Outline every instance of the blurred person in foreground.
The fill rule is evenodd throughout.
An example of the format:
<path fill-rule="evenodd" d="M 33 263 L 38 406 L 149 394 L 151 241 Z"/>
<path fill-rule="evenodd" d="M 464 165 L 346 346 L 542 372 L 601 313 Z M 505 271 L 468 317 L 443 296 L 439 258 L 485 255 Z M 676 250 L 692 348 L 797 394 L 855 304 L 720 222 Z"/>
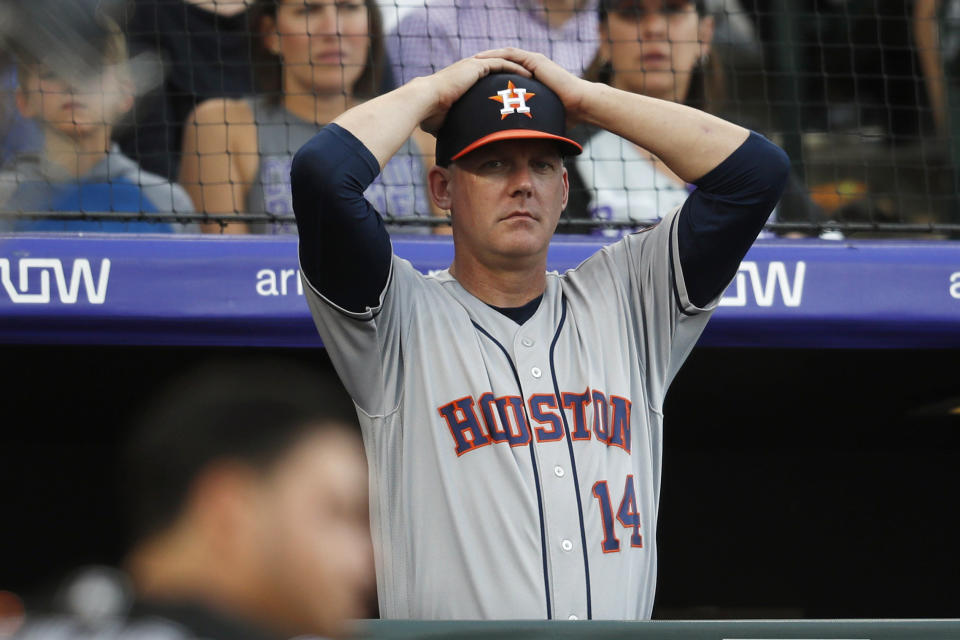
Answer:
<path fill-rule="evenodd" d="M 125 567 L 134 596 L 128 607 L 112 606 L 129 632 L 150 630 L 153 638 L 202 638 L 240 640 L 268 640 L 305 635 L 340 636 L 350 634 L 350 620 L 368 616 L 373 584 L 372 553 L 368 524 L 366 467 L 353 406 L 336 379 L 286 362 L 260 359 L 207 364 L 181 378 L 149 404 L 124 450 L 122 482 L 133 536 Z M 89 612 L 92 595 L 75 594 L 70 636 L 108 637 L 118 626 Z M 29 613 L 22 637 L 59 637 L 42 633 L 44 620 L 31 620 Z M 87 576 L 88 591 L 105 590 Z"/>
<path fill-rule="evenodd" d="M 231 617 L 264 629 L 267 636 L 334 635 L 344 633 L 346 621 L 363 615 L 372 584 L 372 552 L 368 529 L 366 469 L 353 406 L 336 380 L 279 364 L 252 363 L 227 365 L 193 374 L 156 402 L 135 435 L 127 455 L 135 544 L 126 564 L 145 611 L 194 622 L 199 636 L 220 637 L 199 626 L 205 615 Z"/>
<path fill-rule="evenodd" d="M 379 8 L 374 0 L 256 0 L 249 12 L 255 36 L 258 95 L 240 99 L 213 99 L 200 104 L 188 118 L 184 131 L 180 179 L 200 211 L 227 218 L 236 213 L 261 214 L 269 219 L 290 215 L 289 223 L 274 219 L 267 223 L 205 224 L 205 231 L 215 233 L 295 233 L 290 186 L 290 168 L 295 152 L 336 116 L 379 93 L 386 65 Z M 431 213 L 425 189 L 426 174 L 419 148 L 411 137 L 364 194 L 382 212 L 396 218 Z"/>
<path fill-rule="evenodd" d="M 110 141 L 115 124 L 133 103 L 133 87 L 124 38 L 114 20 L 87 0 L 68 0 L 54 6 L 50 0 L 44 0 L 31 9 L 22 8 L 15 17 L 25 30 L 13 41 L 18 63 L 16 101 L 20 114 L 36 123 L 44 136 L 40 151 L 21 153 L 5 165 L 0 173 L 0 207 L 9 212 L 115 212 L 130 213 L 133 220 L 53 219 L 48 220 L 16 219 L 11 226 L 18 231 L 126 231 L 169 232 L 189 229 L 184 225 L 149 220 L 152 214 L 193 213 L 192 201 L 180 186 L 144 170 Z M 79 39 L 84 46 L 71 52 L 74 39 Z"/>

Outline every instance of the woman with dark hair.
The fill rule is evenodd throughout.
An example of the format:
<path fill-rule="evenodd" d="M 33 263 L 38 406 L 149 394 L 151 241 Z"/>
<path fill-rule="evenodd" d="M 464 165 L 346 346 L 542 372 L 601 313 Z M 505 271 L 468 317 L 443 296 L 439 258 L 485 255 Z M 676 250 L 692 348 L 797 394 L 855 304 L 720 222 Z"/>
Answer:
<path fill-rule="evenodd" d="M 238 212 L 279 216 L 293 213 L 289 181 L 290 164 L 296 151 L 320 129 L 343 111 L 378 93 L 385 68 L 381 16 L 375 0 L 257 0 L 251 11 L 251 23 L 256 31 L 258 80 L 262 91 L 258 96 L 241 100 L 215 99 L 199 105 L 186 123 L 180 181 L 193 198 L 197 211 L 224 216 Z M 430 209 L 424 193 L 425 175 L 420 153 L 411 139 L 364 194 L 378 210 L 393 218 L 428 213 Z M 209 232 L 246 233 L 294 233 L 294 223 L 208 224 Z"/>
<path fill-rule="evenodd" d="M 722 84 L 717 73 L 704 74 L 700 68 L 709 57 L 715 21 L 705 11 L 701 0 L 600 0 L 599 44 L 596 58 L 585 74 L 586 79 L 602 82 L 623 90 L 686 104 L 692 92 L 699 98 L 693 106 L 705 108 L 708 96 L 711 102 L 717 102 Z M 591 218 L 607 221 L 633 221 L 639 224 L 650 224 L 684 202 L 689 194 L 687 185 L 652 154 L 607 131 L 583 128 L 574 133 L 583 143 L 583 154 L 575 159 L 571 188 L 572 203 L 567 211 L 586 210 Z M 708 78 L 715 80 L 708 89 L 703 82 Z"/>
<path fill-rule="evenodd" d="M 596 58 L 585 73 L 587 79 L 635 93 L 684 104 L 712 113 L 720 111 L 725 95 L 724 69 L 712 50 L 715 20 L 708 12 L 704 0 L 601 0 L 599 8 L 599 46 Z M 581 126 L 572 133 L 583 145 L 583 152 L 570 167 L 571 190 L 567 213 L 572 218 L 591 218 L 599 221 L 630 222 L 647 227 L 684 202 L 693 186 L 687 184 L 650 152 L 606 131 Z M 792 174 L 787 189 L 770 220 L 817 220 L 821 214 Z M 604 229 L 601 234 L 617 236 L 632 229 Z"/>

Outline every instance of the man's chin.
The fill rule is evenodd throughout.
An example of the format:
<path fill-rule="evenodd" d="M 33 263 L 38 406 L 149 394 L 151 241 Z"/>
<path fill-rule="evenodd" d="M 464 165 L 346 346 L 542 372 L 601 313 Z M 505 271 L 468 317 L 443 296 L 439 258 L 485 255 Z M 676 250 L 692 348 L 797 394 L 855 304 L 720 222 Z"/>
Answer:
<path fill-rule="evenodd" d="M 500 252 L 504 257 L 518 260 L 534 258 L 538 256 L 544 252 L 548 243 L 544 243 L 542 237 L 532 235 L 524 238 L 513 237 L 501 244 L 500 248 Z"/>

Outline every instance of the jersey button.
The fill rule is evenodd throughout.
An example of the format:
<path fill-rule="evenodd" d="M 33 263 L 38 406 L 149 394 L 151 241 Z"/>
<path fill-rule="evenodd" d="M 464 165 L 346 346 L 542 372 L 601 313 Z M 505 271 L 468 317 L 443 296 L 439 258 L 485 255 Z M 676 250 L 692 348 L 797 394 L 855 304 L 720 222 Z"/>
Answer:
<path fill-rule="evenodd" d="M 561 541 L 561 548 L 565 551 L 570 552 L 573 548 L 573 544 L 569 539 L 565 539 Z"/>
<path fill-rule="evenodd" d="M 535 378 L 540 378 L 542 374 L 542 373 L 541 369 L 537 367 L 533 367 L 531 370 L 531 375 Z"/>
<path fill-rule="evenodd" d="M 568 616 L 568 620 L 578 620 L 578 616 L 574 614 L 572 614 Z"/>
<path fill-rule="evenodd" d="M 565 471 L 562 467 L 558 465 L 559 466 L 555 466 L 554 471 L 555 475 L 559 478 L 559 477 L 563 477 L 565 475 Z"/>
<path fill-rule="evenodd" d="M 534 345 L 534 341 L 528 337 L 524 337 L 521 341 L 521 344 L 526 347 L 531 347 Z"/>

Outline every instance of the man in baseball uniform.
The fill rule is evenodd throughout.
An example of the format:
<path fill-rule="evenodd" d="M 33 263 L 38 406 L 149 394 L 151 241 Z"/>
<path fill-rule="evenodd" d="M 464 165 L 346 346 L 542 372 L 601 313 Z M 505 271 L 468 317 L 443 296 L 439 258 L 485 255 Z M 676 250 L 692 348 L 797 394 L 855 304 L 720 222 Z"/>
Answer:
<path fill-rule="evenodd" d="M 578 79 L 539 53 L 504 48 L 475 55 L 345 112 L 300 150 L 292 168 L 293 201 L 300 234 L 300 259 L 310 307 L 329 354 L 357 407 L 369 461 L 379 600 L 383 618 L 446 619 L 649 619 L 656 585 L 656 532 L 662 446 L 662 406 L 669 383 L 695 343 L 722 292 L 780 196 L 789 169 L 786 154 L 759 135 L 700 111 Z M 659 225 L 604 248 L 565 274 L 546 273 L 547 249 L 569 192 L 563 157 L 581 151 L 565 134 L 565 118 L 605 128 L 654 153 L 681 178 L 698 186 L 683 206 L 665 213 Z M 363 198 L 363 190 L 420 123 L 437 134 L 437 166 L 428 174 L 431 198 L 451 215 L 455 256 L 450 269 L 426 277 L 393 253 L 382 219 Z"/>

